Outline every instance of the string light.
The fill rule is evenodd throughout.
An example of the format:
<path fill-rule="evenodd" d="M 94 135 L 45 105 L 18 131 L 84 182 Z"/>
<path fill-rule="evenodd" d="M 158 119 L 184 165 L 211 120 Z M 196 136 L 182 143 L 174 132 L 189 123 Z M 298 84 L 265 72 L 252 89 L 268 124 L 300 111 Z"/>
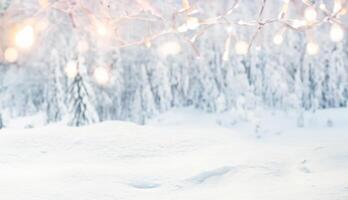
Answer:
<path fill-rule="evenodd" d="M 283 43 L 283 39 L 284 39 L 282 35 L 282 34 L 279 33 L 275 35 L 273 39 L 273 43 L 277 45 L 281 45 Z"/>
<path fill-rule="evenodd" d="M 39 4 L 42 8 L 47 8 L 49 4 L 49 1 L 47 0 L 38 0 Z"/>
<path fill-rule="evenodd" d="M 314 7 L 310 6 L 312 7 L 307 7 L 305 10 L 304 16 L 305 18 L 308 22 L 312 22 L 316 21 L 317 16 L 317 12 Z"/>
<path fill-rule="evenodd" d="M 78 65 L 76 61 L 69 61 L 66 65 L 65 69 L 64 70 L 66 74 L 68 77 L 68 78 L 72 79 L 75 78 L 76 74 L 77 76 L 78 70 Z"/>
<path fill-rule="evenodd" d="M 160 45 L 159 51 L 162 55 L 166 56 L 171 55 L 176 55 L 180 53 L 182 49 L 181 48 L 180 44 L 179 43 L 174 41 L 170 41 L 165 43 L 161 46 Z"/>
<path fill-rule="evenodd" d="M 307 53 L 310 55 L 314 55 L 318 54 L 319 50 L 319 45 L 317 43 L 313 42 L 308 42 L 306 49 Z"/>
<path fill-rule="evenodd" d="M 249 20 L 240 20 L 236 22 L 229 21 L 229 17 L 238 6 L 241 0 L 236 0 L 234 6 L 223 14 L 206 19 L 195 17 L 192 16 L 199 11 L 195 5 L 191 5 L 189 0 L 182 0 L 182 9 L 176 11 L 176 14 L 185 16 L 186 21 L 180 26 L 172 26 L 164 28 L 157 33 L 153 33 L 153 35 L 148 35 L 137 41 L 126 41 L 122 38 L 116 38 L 121 43 L 120 48 L 135 45 L 144 45 L 149 49 L 152 45 L 152 41 L 161 36 L 172 34 L 181 34 L 179 38 L 183 38 L 184 42 L 188 41 L 196 53 L 199 54 L 198 49 L 195 43 L 201 35 L 213 25 L 222 25 L 228 28 L 228 33 L 231 34 L 231 30 L 237 29 L 233 26 L 241 26 L 256 27 L 257 31 L 253 36 L 250 41 L 236 41 L 235 46 L 235 52 L 239 55 L 246 55 L 257 37 L 257 34 L 261 34 L 261 30 L 266 24 L 276 22 L 280 24 L 285 28 L 291 29 L 297 31 L 304 31 L 318 27 L 324 23 L 335 23 L 331 26 L 330 35 L 331 41 L 338 42 L 343 40 L 346 28 L 339 17 L 348 11 L 347 0 L 334 0 L 334 4 L 332 10 L 328 10 L 324 3 L 325 1 L 318 2 L 319 8 L 326 17 L 318 19 L 317 5 L 316 0 L 301 0 L 306 6 L 303 15 L 303 19 L 288 19 L 288 14 L 291 0 L 283 0 L 284 4 L 277 18 L 262 19 L 265 6 L 266 0 L 261 1 L 262 5 L 257 19 Z M 149 13 L 156 17 L 150 19 L 144 17 L 143 12 L 126 13 L 118 19 L 112 19 L 112 16 L 102 16 L 98 15 L 98 19 L 94 14 L 95 10 L 90 10 L 87 6 L 72 4 L 67 7 L 61 8 L 52 6 L 56 9 L 60 9 L 69 13 L 69 18 L 72 22 L 75 29 L 79 28 L 79 17 L 79 13 L 85 13 L 91 21 L 97 36 L 111 36 L 112 29 L 108 25 L 117 24 L 123 24 L 123 20 L 129 20 L 159 22 L 163 24 L 177 24 L 176 17 L 170 18 L 172 23 L 168 22 L 166 18 L 160 13 L 156 11 Z M 26 49 L 32 46 L 35 41 L 35 33 L 45 30 L 49 22 L 46 20 L 41 23 L 39 19 L 33 26 L 29 25 L 22 27 L 15 35 L 15 45 L 19 48 L 12 50 L 11 57 L 7 61 L 16 62 L 18 55 L 17 49 L 21 48 Z M 177 42 L 169 41 L 158 47 L 158 52 L 165 56 L 179 54 L 182 50 L 181 45 Z M 309 42 L 306 49 L 308 54 L 313 55 L 319 53 L 319 45 L 313 42 Z M 38 0 L 39 5 L 43 8 L 33 16 L 41 16 L 39 12 L 46 11 L 51 8 L 50 0 Z M 84 41 L 79 41 L 77 48 L 80 53 L 86 52 L 89 48 L 89 44 Z M 273 43 L 279 45 L 283 43 L 284 39 L 282 33 L 276 33 L 273 38 Z M 66 74 L 74 78 L 78 70 L 76 65 Z M 229 49 L 229 43 L 227 48 L 225 48 L 223 59 L 228 61 Z M 81 8 L 78 14 L 74 12 L 79 7 Z M 189 30 L 197 32 L 186 34 Z M 192 39 L 187 38 L 193 35 Z M 151 5 L 145 4 L 151 7 Z"/>
<path fill-rule="evenodd" d="M 146 48 L 151 48 L 152 44 L 150 40 L 151 39 L 145 38 L 144 44 Z"/>
<path fill-rule="evenodd" d="M 321 3 L 319 7 L 321 10 L 326 11 L 327 11 L 327 8 L 325 4 L 323 3 Z"/>
<path fill-rule="evenodd" d="M 15 38 L 16 45 L 21 48 L 28 48 L 32 46 L 34 42 L 34 28 L 32 26 L 28 25 L 26 25 L 26 26 L 17 32 Z"/>
<path fill-rule="evenodd" d="M 330 33 L 330 37 L 333 42 L 339 42 L 343 40 L 344 38 L 344 32 L 342 28 L 340 28 L 342 27 L 336 24 L 333 24 L 331 27 Z"/>
<path fill-rule="evenodd" d="M 181 33 L 186 32 L 188 31 L 188 27 L 187 24 L 184 24 L 180 26 L 177 28 L 177 31 Z"/>
<path fill-rule="evenodd" d="M 342 5 L 341 0 L 336 0 L 334 1 L 334 5 L 333 12 L 335 13 L 341 10 L 342 9 Z"/>
<path fill-rule="evenodd" d="M 109 78 L 109 73 L 107 69 L 103 67 L 97 67 L 94 71 L 93 76 L 94 74 L 94 78 L 97 83 L 101 85 L 105 85 L 109 82 L 110 76 Z"/>
<path fill-rule="evenodd" d="M 189 9 L 191 7 L 189 1 L 190 0 L 182 0 L 183 8 L 185 9 Z"/>
<path fill-rule="evenodd" d="M 248 53 L 249 45 L 247 42 L 240 40 L 241 41 L 237 41 L 235 45 L 235 50 L 236 54 L 241 55 L 246 55 Z"/>
<path fill-rule="evenodd" d="M 4 53 L 4 58 L 7 62 L 12 63 L 16 62 L 18 58 L 18 52 L 16 48 L 14 48 L 10 47 L 6 49 Z"/>
<path fill-rule="evenodd" d="M 295 19 L 296 20 L 292 20 L 292 26 L 296 29 L 297 29 L 307 26 L 307 22 L 305 20 L 301 20 Z"/>
<path fill-rule="evenodd" d="M 106 36 L 108 34 L 108 30 L 105 24 L 97 20 L 96 21 L 96 27 L 97 33 L 101 36 Z"/>
<path fill-rule="evenodd" d="M 197 29 L 200 25 L 199 19 L 195 17 L 188 17 L 187 20 L 186 24 L 188 29 L 193 30 Z"/>

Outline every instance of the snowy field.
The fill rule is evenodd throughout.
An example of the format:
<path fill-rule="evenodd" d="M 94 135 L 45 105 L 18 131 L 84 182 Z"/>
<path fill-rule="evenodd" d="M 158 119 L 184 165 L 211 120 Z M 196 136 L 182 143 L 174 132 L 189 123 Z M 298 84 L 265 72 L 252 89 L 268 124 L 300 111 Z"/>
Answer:
<path fill-rule="evenodd" d="M 236 120 L 233 114 L 206 114 L 189 109 L 181 109 L 165 113 L 154 119 L 145 127 L 125 122 L 107 122 L 82 128 L 71 128 L 54 125 L 25 129 L 10 127 L 0 131 L 0 200 L 7 200 L 278 200 L 348 200 L 348 113 L 346 109 L 322 111 L 305 115 L 305 128 L 296 128 L 296 118 L 291 114 L 266 114 L 249 116 L 250 122 L 241 122 Z M 332 119 L 332 127 L 327 124 L 328 119 Z"/>

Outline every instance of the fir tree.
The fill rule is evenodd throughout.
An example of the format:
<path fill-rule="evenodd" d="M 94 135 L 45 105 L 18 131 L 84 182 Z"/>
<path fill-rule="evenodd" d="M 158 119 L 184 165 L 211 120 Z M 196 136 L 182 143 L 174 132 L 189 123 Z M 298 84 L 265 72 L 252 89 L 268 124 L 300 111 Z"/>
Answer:
<path fill-rule="evenodd" d="M 64 96 L 63 87 L 63 76 L 59 59 L 59 54 L 54 48 L 51 53 L 50 62 L 51 63 L 50 68 L 49 76 L 50 78 L 47 85 L 46 90 L 47 99 L 46 108 L 46 121 L 47 123 L 61 121 L 65 112 Z"/>
<path fill-rule="evenodd" d="M 74 78 L 69 91 L 70 97 L 69 99 L 72 104 L 71 109 L 72 117 L 70 120 L 69 125 L 72 126 L 77 126 L 77 127 L 86 125 L 97 122 L 98 120 L 97 114 L 94 110 L 94 108 L 90 102 L 91 97 L 86 86 L 85 80 L 83 78 L 80 72 L 81 71 L 79 71 Z"/>

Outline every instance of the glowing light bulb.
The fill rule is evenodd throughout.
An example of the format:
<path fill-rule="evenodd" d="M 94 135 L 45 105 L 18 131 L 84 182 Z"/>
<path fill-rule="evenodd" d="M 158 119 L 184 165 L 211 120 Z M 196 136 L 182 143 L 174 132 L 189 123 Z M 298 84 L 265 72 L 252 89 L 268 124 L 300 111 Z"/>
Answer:
<path fill-rule="evenodd" d="M 320 9 L 326 11 L 327 9 L 326 5 L 323 3 L 321 3 L 319 7 Z"/>
<path fill-rule="evenodd" d="M 235 50 L 236 54 L 241 55 L 246 55 L 248 53 L 249 45 L 247 42 L 243 41 L 237 41 L 235 45 Z"/>
<path fill-rule="evenodd" d="M 342 5 L 341 0 L 335 0 L 334 5 L 333 12 L 335 13 L 341 10 L 342 9 Z"/>
<path fill-rule="evenodd" d="M 78 70 L 78 66 L 76 61 L 69 61 L 66 66 L 64 72 L 65 70 L 66 76 L 67 74 L 68 78 L 72 79 L 75 78 L 76 74 L 77 76 Z"/>
<path fill-rule="evenodd" d="M 38 0 L 39 3 L 42 8 L 47 8 L 49 4 L 49 1 L 47 0 Z"/>
<path fill-rule="evenodd" d="M 307 21 L 312 22 L 316 21 L 317 16 L 317 12 L 314 7 L 309 7 L 305 9 L 305 11 L 304 16 Z"/>
<path fill-rule="evenodd" d="M 97 67 L 94 71 L 94 78 L 97 83 L 101 85 L 106 85 L 109 81 L 110 77 L 109 76 L 108 70 L 106 68 L 102 67 Z"/>
<path fill-rule="evenodd" d="M 159 51 L 162 55 L 166 56 L 171 55 L 176 55 L 180 53 L 182 49 L 181 48 L 180 44 L 174 41 L 169 41 L 171 42 L 167 42 L 162 45 L 159 49 Z"/>
<path fill-rule="evenodd" d="M 294 28 L 298 28 L 303 27 L 307 25 L 307 22 L 304 20 L 298 20 L 296 19 L 292 21 L 292 25 Z"/>
<path fill-rule="evenodd" d="M 108 30 L 105 24 L 101 23 L 100 21 L 96 21 L 96 27 L 97 33 L 101 36 L 106 36 L 108 34 Z"/>
<path fill-rule="evenodd" d="M 145 38 L 144 44 L 146 48 L 151 48 L 152 44 L 150 39 L 149 38 Z"/>
<path fill-rule="evenodd" d="M 197 29 L 200 25 L 199 19 L 195 17 L 188 17 L 186 23 L 188 29 L 193 30 Z"/>
<path fill-rule="evenodd" d="M 16 33 L 15 40 L 16 45 L 21 48 L 28 48 L 32 46 L 34 42 L 34 30 L 32 26 L 28 25 Z"/>
<path fill-rule="evenodd" d="M 187 32 L 188 30 L 187 24 L 184 24 L 182 25 L 178 27 L 177 26 L 177 31 L 182 33 L 183 32 Z"/>
<path fill-rule="evenodd" d="M 339 42 L 343 40 L 344 38 L 344 32 L 343 30 L 339 25 L 335 24 L 331 26 L 330 35 L 331 40 L 334 42 Z"/>
<path fill-rule="evenodd" d="M 18 53 L 17 49 L 10 47 L 6 49 L 4 53 L 4 58 L 7 62 L 12 63 L 16 62 L 18 58 Z"/>
<path fill-rule="evenodd" d="M 306 50 L 309 55 L 314 55 L 318 54 L 319 50 L 319 47 L 317 43 L 313 42 L 309 42 L 307 45 Z"/>
<path fill-rule="evenodd" d="M 191 7 L 189 1 L 190 0 L 182 0 L 183 8 L 185 9 L 189 9 Z"/>
<path fill-rule="evenodd" d="M 280 34 L 276 34 L 273 39 L 273 43 L 277 45 L 279 45 L 283 43 L 283 36 Z"/>

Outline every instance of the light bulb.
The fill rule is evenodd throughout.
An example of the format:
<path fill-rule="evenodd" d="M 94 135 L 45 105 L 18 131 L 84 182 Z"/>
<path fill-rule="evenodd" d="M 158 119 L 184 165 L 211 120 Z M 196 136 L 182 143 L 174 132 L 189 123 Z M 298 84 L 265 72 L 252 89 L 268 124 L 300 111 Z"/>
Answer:
<path fill-rule="evenodd" d="M 10 47 L 6 49 L 4 53 L 4 58 L 7 62 L 12 63 L 16 62 L 18 58 L 18 53 L 17 49 Z"/>
<path fill-rule="evenodd" d="M 314 7 L 309 7 L 305 9 L 305 11 L 304 16 L 307 21 L 312 22 L 316 21 L 317 16 L 317 12 Z"/>
<path fill-rule="evenodd" d="M 342 9 L 342 5 L 341 0 L 335 0 L 334 2 L 334 6 L 333 11 L 334 13 L 338 12 Z"/>
<path fill-rule="evenodd" d="M 326 11 L 327 9 L 326 5 L 323 3 L 321 3 L 319 7 L 320 7 L 321 10 Z"/>
<path fill-rule="evenodd" d="M 235 50 L 236 54 L 241 55 L 246 55 L 248 53 L 249 45 L 247 42 L 240 40 L 242 41 L 237 41 L 235 45 Z"/>
<path fill-rule="evenodd" d="M 178 42 L 172 41 L 171 41 L 164 43 L 161 47 L 160 45 L 159 51 L 162 55 L 166 56 L 171 55 L 176 55 L 180 53 L 182 49 L 181 48 L 180 44 Z"/>
<path fill-rule="evenodd" d="M 34 42 L 34 30 L 32 26 L 28 25 L 27 25 L 16 33 L 15 40 L 16 45 L 21 48 L 28 48 L 32 46 Z"/>
<path fill-rule="evenodd" d="M 280 34 L 276 34 L 273 39 L 274 44 L 278 45 L 282 44 L 283 40 L 283 36 Z"/>
<path fill-rule="evenodd" d="M 330 33 L 330 37 L 333 42 L 338 42 L 343 40 L 344 38 L 344 32 L 342 28 L 338 25 L 337 24 L 333 24 L 331 27 Z"/>
<path fill-rule="evenodd" d="M 108 30 L 106 26 L 106 25 L 99 21 L 96 21 L 96 27 L 97 33 L 101 36 L 106 36 L 108 34 Z"/>
<path fill-rule="evenodd" d="M 184 24 L 182 25 L 178 27 L 177 26 L 177 31 L 181 33 L 189 31 L 188 30 L 187 24 Z"/>
<path fill-rule="evenodd" d="M 94 78 L 97 83 L 101 85 L 106 85 L 108 83 L 109 79 L 109 74 L 107 69 L 103 67 L 97 67 L 94 71 Z"/>
<path fill-rule="evenodd" d="M 49 5 L 49 1 L 47 0 L 38 0 L 39 3 L 42 8 L 47 8 Z"/>
<path fill-rule="evenodd" d="M 190 8 L 191 7 L 189 1 L 190 0 L 182 0 L 183 7 L 185 10 Z"/>
<path fill-rule="evenodd" d="M 313 42 L 309 42 L 307 45 L 306 50 L 309 55 L 314 55 L 318 54 L 319 50 L 319 47 L 317 43 Z"/>
<path fill-rule="evenodd" d="M 292 26 L 295 28 L 299 28 L 303 27 L 307 25 L 307 22 L 304 20 L 300 20 L 296 19 L 292 21 Z"/>
<path fill-rule="evenodd" d="M 150 39 L 149 38 L 145 38 L 144 44 L 146 48 L 151 48 L 152 44 Z"/>
<path fill-rule="evenodd" d="M 195 17 L 188 17 L 186 23 L 188 29 L 193 30 L 197 29 L 200 25 L 199 19 Z"/>
<path fill-rule="evenodd" d="M 72 79 L 76 77 L 74 76 L 76 76 L 78 72 L 78 68 L 77 63 L 76 61 L 69 61 L 66 66 L 64 72 L 65 70 L 65 72 L 68 77 L 68 78 Z"/>

